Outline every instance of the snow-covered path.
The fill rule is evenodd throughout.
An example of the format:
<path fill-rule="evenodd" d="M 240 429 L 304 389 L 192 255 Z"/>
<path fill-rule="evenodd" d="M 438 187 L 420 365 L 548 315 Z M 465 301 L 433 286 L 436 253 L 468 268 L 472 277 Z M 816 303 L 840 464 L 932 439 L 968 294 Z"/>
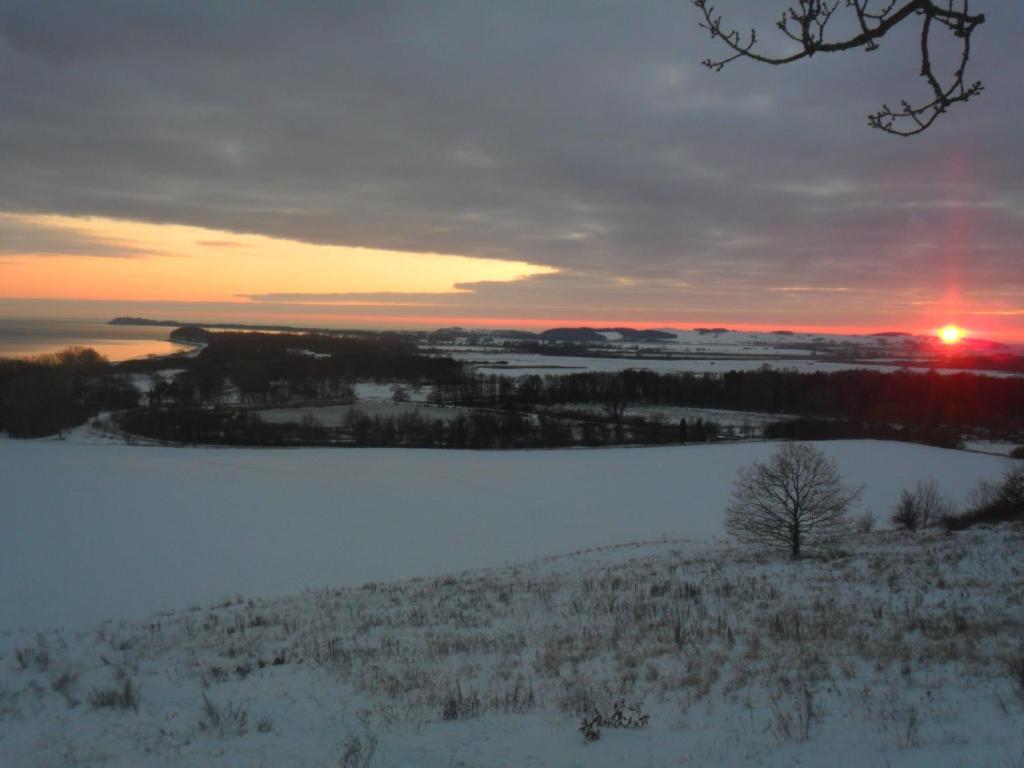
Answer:
<path fill-rule="evenodd" d="M 327 585 L 347 585 L 497 565 L 597 546 L 667 537 L 706 539 L 721 534 L 723 509 L 737 468 L 767 456 L 774 446 L 762 443 L 698 446 L 506 452 L 373 449 L 188 449 L 0 439 L 0 629 L 75 626 L 105 618 L 142 617 L 157 610 L 241 595 L 275 596 Z M 851 441 L 822 444 L 850 482 L 867 484 L 861 505 L 886 517 L 900 490 L 929 475 L 947 491 L 960 498 L 979 477 L 999 475 L 1002 461 L 994 457 L 895 443 Z"/>

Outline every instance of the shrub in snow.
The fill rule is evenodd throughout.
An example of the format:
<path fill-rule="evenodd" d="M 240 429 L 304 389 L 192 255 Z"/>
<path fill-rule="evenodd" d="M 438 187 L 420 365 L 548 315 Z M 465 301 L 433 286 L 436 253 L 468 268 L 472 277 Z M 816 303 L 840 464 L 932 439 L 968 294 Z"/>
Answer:
<path fill-rule="evenodd" d="M 1006 669 L 1009 676 L 1015 692 L 1022 703 L 1024 703 L 1024 646 L 1023 644 L 1015 654 L 1006 659 Z"/>
<path fill-rule="evenodd" d="M 997 523 L 1024 520 L 1024 464 L 1009 461 L 1000 480 L 995 482 L 986 480 L 979 481 L 968 498 L 967 511 L 959 515 L 948 515 L 941 519 L 947 530 L 962 530 L 981 523 Z"/>
<path fill-rule="evenodd" d="M 649 715 L 642 710 L 640 701 L 626 706 L 625 699 L 618 699 L 612 705 L 608 712 L 595 711 L 590 717 L 583 717 L 579 730 L 583 736 L 585 741 L 595 741 L 600 739 L 602 727 L 632 729 L 638 729 L 645 728 L 649 721 Z"/>
<path fill-rule="evenodd" d="M 792 741 L 802 743 L 808 741 L 812 725 L 819 717 L 814 705 L 813 692 L 805 686 L 802 693 L 795 696 L 788 696 L 780 692 L 776 692 L 770 697 L 771 723 L 771 729 L 778 739 L 785 742 Z"/>
<path fill-rule="evenodd" d="M 903 490 L 891 516 L 891 521 L 896 528 L 911 531 L 931 527 L 953 513 L 953 506 L 941 493 L 934 479 L 917 482 L 912 490 Z"/>
<path fill-rule="evenodd" d="M 236 704 L 229 700 L 224 706 L 217 706 L 203 691 L 202 695 L 203 703 L 202 712 L 198 725 L 200 731 L 211 732 L 222 738 L 231 735 L 243 736 L 248 732 L 248 708 L 243 704 Z"/>
<path fill-rule="evenodd" d="M 133 682 L 131 675 L 126 675 L 121 685 L 105 689 L 95 689 L 88 695 L 88 703 L 95 709 L 105 708 L 130 709 L 137 711 L 139 706 L 139 700 L 138 689 Z"/>
<path fill-rule="evenodd" d="M 343 752 L 339 764 L 340 768 L 370 768 L 374 763 L 379 741 L 377 736 L 367 729 L 361 734 L 349 734 L 343 745 Z"/>
<path fill-rule="evenodd" d="M 15 649 L 15 662 L 20 672 L 28 669 L 34 667 L 41 671 L 45 671 L 49 668 L 50 656 L 49 647 L 45 637 L 41 633 L 37 633 L 36 638 L 36 644 L 34 648 L 30 647 L 19 648 Z"/>
<path fill-rule="evenodd" d="M 878 520 L 878 516 L 871 510 L 866 510 L 865 512 L 853 518 L 852 522 L 854 530 L 860 534 L 867 534 L 874 530 Z"/>
<path fill-rule="evenodd" d="M 391 388 L 391 393 L 392 401 L 398 403 L 410 402 L 410 396 L 408 390 L 402 384 L 396 383 Z"/>

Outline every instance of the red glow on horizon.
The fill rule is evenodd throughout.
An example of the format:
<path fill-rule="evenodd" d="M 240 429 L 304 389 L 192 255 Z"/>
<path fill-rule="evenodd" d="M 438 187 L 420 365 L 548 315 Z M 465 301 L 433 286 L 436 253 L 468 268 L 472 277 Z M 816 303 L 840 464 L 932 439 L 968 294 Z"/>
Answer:
<path fill-rule="evenodd" d="M 339 326 L 346 325 L 372 329 L 377 328 L 420 330 L 433 330 L 445 327 L 458 327 L 470 330 L 545 330 L 558 327 L 629 328 L 640 330 L 670 329 L 687 330 L 698 328 L 722 328 L 732 331 L 759 333 L 784 332 L 832 335 L 868 335 L 887 332 L 904 332 L 916 335 L 930 336 L 936 334 L 936 328 L 852 325 L 824 325 L 781 323 L 777 324 L 755 323 L 736 323 L 720 320 L 701 321 L 616 319 L 585 317 L 541 317 L 426 315 L 393 315 L 325 312 L 313 314 L 275 314 L 273 322 L 289 322 L 297 325 L 319 323 Z"/>

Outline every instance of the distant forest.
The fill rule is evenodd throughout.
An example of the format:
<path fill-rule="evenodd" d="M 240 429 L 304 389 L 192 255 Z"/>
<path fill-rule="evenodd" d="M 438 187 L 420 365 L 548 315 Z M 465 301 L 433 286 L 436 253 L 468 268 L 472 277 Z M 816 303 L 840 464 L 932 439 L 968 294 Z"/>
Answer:
<path fill-rule="evenodd" d="M 578 403 L 600 403 L 612 411 L 627 405 L 671 405 L 843 419 L 851 422 L 899 424 L 928 427 L 978 428 L 1014 434 L 1024 429 L 1024 377 L 998 377 L 965 373 L 949 374 L 858 370 L 806 373 L 766 368 L 752 371 L 731 371 L 720 374 L 666 373 L 632 369 L 619 372 L 594 372 L 552 376 L 465 376 L 453 382 L 440 384 L 431 399 L 438 404 L 520 408 Z"/>
<path fill-rule="evenodd" d="M 0 358 L 0 431 L 19 438 L 53 435 L 80 424 L 101 411 L 112 411 L 133 408 L 139 405 L 139 393 L 130 380 L 92 349 L 73 347 L 55 354 L 39 356 L 30 360 Z"/>
<path fill-rule="evenodd" d="M 76 349 L 31 360 L 0 360 L 0 429 L 17 438 L 57 434 L 107 411 L 123 433 L 178 444 L 412 446 L 466 448 L 512 448 L 701 442 L 725 439 L 878 437 L 956 446 L 966 435 L 1024 441 L 1024 377 L 853 370 L 830 373 L 803 373 L 771 369 L 717 374 L 663 373 L 639 370 L 514 377 L 477 374 L 472 367 L 447 357 L 422 354 L 408 337 L 386 333 L 356 338 L 314 334 L 211 332 L 200 328 L 176 329 L 173 337 L 205 345 L 198 355 L 110 364 L 91 350 Z M 360 381 L 401 383 L 404 388 L 429 391 L 429 404 L 457 409 L 437 419 L 428 407 L 394 416 L 372 416 L 352 407 L 343 425 L 328 428 L 310 417 L 293 424 L 270 424 L 259 419 L 259 408 L 353 403 L 353 384 Z M 703 418 L 672 422 L 628 412 L 632 406 L 670 406 L 778 414 L 778 420 L 738 430 Z M 132 378 L 171 368 L 178 370 L 174 376 L 151 376 L 145 398 L 134 387 Z"/>

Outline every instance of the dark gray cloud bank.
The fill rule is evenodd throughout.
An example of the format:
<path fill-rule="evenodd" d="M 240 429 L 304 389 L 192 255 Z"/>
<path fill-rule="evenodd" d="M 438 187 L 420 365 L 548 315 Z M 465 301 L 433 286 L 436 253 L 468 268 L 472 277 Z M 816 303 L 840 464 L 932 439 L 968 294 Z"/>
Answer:
<path fill-rule="evenodd" d="M 741 321 L 872 324 L 907 321 L 957 294 L 966 310 L 1012 312 L 1024 309 L 1024 155 L 1020 148 L 1023 7 L 1007 0 L 974 3 L 990 20 L 977 32 L 970 76 L 986 81 L 985 95 L 955 109 L 919 138 L 903 140 L 868 130 L 865 116 L 885 102 L 922 94 L 913 33 L 896 36 L 875 53 L 853 52 L 778 69 L 740 62 L 715 75 L 698 62 L 720 51 L 697 26 L 698 14 L 687 0 L 316 2 L 0 1 L 0 211 L 99 215 L 284 236 L 313 242 L 524 260 L 557 267 L 563 272 L 510 285 L 484 284 L 460 301 L 462 309 L 517 308 L 543 316 L 682 320 L 704 316 Z M 742 27 L 762 25 L 767 35 L 785 0 L 719 0 L 720 10 Z M 15 251 L 13 228 L 0 229 L 0 255 Z M 67 245 L 70 252 L 93 254 L 89 243 Z M 256 297 L 278 303 L 301 297 Z"/>

